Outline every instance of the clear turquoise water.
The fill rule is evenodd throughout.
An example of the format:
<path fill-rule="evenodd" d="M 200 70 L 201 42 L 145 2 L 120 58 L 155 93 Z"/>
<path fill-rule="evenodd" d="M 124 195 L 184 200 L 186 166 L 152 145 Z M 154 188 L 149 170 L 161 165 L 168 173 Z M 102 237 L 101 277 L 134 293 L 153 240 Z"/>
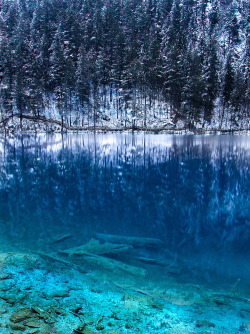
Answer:
<path fill-rule="evenodd" d="M 0 138 L 0 223 L 2 244 L 9 246 L 42 250 L 48 239 L 59 233 L 70 233 L 75 247 L 89 240 L 96 232 L 131 236 L 159 238 L 165 243 L 159 250 L 143 250 L 141 256 L 153 257 L 182 269 L 179 280 L 215 284 L 234 283 L 238 278 L 247 286 L 250 282 L 250 168 L 250 136 L 190 136 L 135 134 L 76 134 L 58 135 L 26 135 Z"/>

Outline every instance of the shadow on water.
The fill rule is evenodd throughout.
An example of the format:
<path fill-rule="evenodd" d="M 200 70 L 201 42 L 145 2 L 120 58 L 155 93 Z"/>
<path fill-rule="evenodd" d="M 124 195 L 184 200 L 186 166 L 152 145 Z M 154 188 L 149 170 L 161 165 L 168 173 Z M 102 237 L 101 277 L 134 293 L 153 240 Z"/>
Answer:
<path fill-rule="evenodd" d="M 197 282 L 204 280 L 220 284 L 227 279 L 232 283 L 242 281 L 249 284 L 250 272 L 249 262 L 250 254 L 250 138 L 245 136 L 186 136 L 131 134 L 70 134 L 58 135 L 20 136 L 0 139 L 0 159 L 1 163 L 0 176 L 0 221 L 2 233 L 2 246 L 9 250 L 11 246 L 36 250 L 46 250 L 50 239 L 59 234 L 70 234 L 71 238 L 58 245 L 58 249 L 81 245 L 97 233 L 141 237 L 159 238 L 165 244 L 157 249 L 139 249 L 137 256 L 156 259 L 172 267 L 180 269 L 179 279 Z M 159 273 L 164 274 L 164 269 Z"/>

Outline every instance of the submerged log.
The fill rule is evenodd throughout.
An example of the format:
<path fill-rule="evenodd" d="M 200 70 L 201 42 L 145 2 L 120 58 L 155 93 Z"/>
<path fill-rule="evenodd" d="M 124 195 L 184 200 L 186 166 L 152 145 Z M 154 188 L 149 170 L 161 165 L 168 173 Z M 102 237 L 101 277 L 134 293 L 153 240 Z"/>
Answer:
<path fill-rule="evenodd" d="M 167 266 L 167 263 L 163 261 L 158 260 L 153 258 L 140 257 L 136 257 L 135 259 L 140 262 L 151 265 L 166 266 Z"/>
<path fill-rule="evenodd" d="M 122 236 L 118 235 L 102 234 L 97 233 L 96 236 L 98 239 L 113 243 L 128 245 L 130 245 L 134 247 L 159 247 L 163 245 L 164 244 L 162 240 L 155 238 L 150 238 L 134 237 Z"/>
<path fill-rule="evenodd" d="M 58 243 L 67 239 L 71 238 L 73 236 L 70 234 L 60 234 L 58 235 L 57 235 L 51 238 L 49 241 L 50 244 L 57 243 Z"/>
<path fill-rule="evenodd" d="M 69 261 L 62 259 L 50 254 L 42 252 L 38 252 L 32 251 L 32 253 L 36 254 L 45 259 L 51 262 L 58 262 L 63 264 L 67 266 L 73 267 L 74 268 L 80 272 L 83 273 L 87 273 L 86 269 L 83 267 Z"/>
<path fill-rule="evenodd" d="M 85 252 L 98 255 L 108 255 L 115 254 L 127 251 L 127 250 L 132 249 L 132 246 L 120 244 L 115 244 L 107 242 L 103 244 L 101 244 L 98 240 L 92 239 L 89 242 L 83 245 L 76 247 L 70 248 L 66 250 L 63 250 L 64 254 L 73 255 L 83 255 L 87 253 Z"/>
<path fill-rule="evenodd" d="M 132 275 L 139 276 L 146 276 L 146 271 L 145 269 L 130 265 L 124 263 L 120 261 L 108 258 L 98 255 L 87 252 L 82 251 L 80 255 L 72 255 L 69 257 L 73 258 L 73 257 L 78 260 L 83 261 L 94 267 L 101 268 L 108 271 L 113 272 L 120 271 L 128 273 Z M 60 251 L 59 253 L 68 255 L 67 251 Z"/>

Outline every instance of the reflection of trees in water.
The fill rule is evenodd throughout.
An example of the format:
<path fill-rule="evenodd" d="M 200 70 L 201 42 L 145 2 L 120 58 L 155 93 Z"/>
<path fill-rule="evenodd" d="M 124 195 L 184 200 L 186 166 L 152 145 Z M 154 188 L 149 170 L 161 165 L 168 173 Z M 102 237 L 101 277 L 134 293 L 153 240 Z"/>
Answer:
<path fill-rule="evenodd" d="M 134 137 L 124 137 L 122 144 L 101 144 L 97 141 L 83 141 L 78 145 L 73 144 L 66 136 L 66 141 L 60 143 L 59 148 L 49 151 L 48 146 L 33 144 L 28 140 L 5 146 L 5 152 L 1 157 L 1 195 L 0 213 L 2 221 L 9 221 L 8 225 L 13 233 L 18 230 L 20 234 L 40 230 L 46 231 L 50 226 L 59 225 L 64 229 L 68 226 L 102 232 L 129 234 L 160 237 L 166 240 L 169 248 L 187 247 L 189 245 L 200 247 L 210 246 L 227 248 L 247 245 L 250 237 L 249 168 L 249 150 L 239 145 L 229 144 L 224 146 L 217 143 L 197 141 L 192 137 L 184 137 L 180 140 L 173 139 L 170 145 L 154 145 L 142 140 L 139 146 Z"/>

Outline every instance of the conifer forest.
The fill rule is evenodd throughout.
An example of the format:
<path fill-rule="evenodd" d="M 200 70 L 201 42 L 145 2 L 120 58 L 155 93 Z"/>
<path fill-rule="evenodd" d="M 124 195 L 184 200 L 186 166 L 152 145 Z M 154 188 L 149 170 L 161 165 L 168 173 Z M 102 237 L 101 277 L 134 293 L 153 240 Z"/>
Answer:
<path fill-rule="evenodd" d="M 0 118 L 1 122 L 17 115 L 22 118 L 49 118 L 56 119 L 68 126 L 83 127 L 87 125 L 111 124 L 115 126 L 135 128 L 147 128 L 159 121 L 161 127 L 168 126 L 189 128 L 248 129 L 250 121 L 250 0 L 1 0 L 0 7 Z"/>

